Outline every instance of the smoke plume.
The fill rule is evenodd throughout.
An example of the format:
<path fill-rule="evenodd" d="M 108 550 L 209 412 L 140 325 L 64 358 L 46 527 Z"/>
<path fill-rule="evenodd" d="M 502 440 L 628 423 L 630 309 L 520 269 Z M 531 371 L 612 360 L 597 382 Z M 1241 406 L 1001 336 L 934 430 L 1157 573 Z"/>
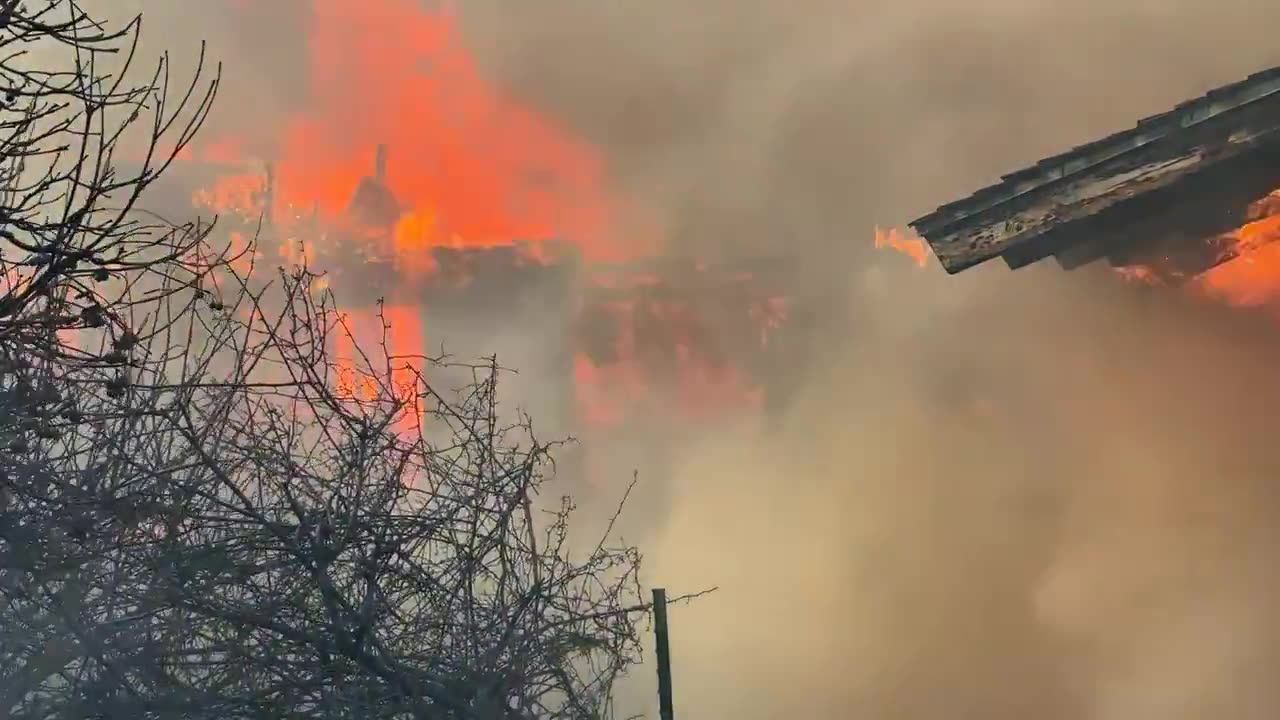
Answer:
<path fill-rule="evenodd" d="M 985 268 L 951 278 L 870 248 L 873 225 L 896 225 L 1044 156 L 1119 129 L 1195 94 L 1280 61 L 1272 35 L 1280 10 L 1245 0 L 1199 1 L 1085 0 L 1072 3 L 984 0 L 955 5 L 931 0 L 875 1 L 469 0 L 459 5 L 468 38 L 493 78 L 604 150 L 612 180 L 657 212 L 672 252 L 735 258 L 783 250 L 803 255 L 802 282 L 824 306 L 813 353 L 784 369 L 801 389 L 780 423 L 766 429 L 716 428 L 674 448 L 656 476 L 639 461 L 643 482 L 632 529 L 649 549 L 649 579 L 677 593 L 718 584 L 721 592 L 672 613 L 678 713 L 690 717 L 1095 718 L 1270 717 L 1280 705 L 1274 681 L 1279 573 L 1265 552 L 1280 526 L 1279 453 L 1268 426 L 1280 393 L 1272 371 L 1280 357 L 1280 329 L 1271 317 L 1191 301 L 1180 294 L 1124 288 L 1106 273 Z M 253 29 L 232 27 L 218 2 L 149 3 L 153 43 L 206 34 L 229 69 L 222 122 L 267 125 L 280 106 L 299 101 L 305 13 L 281 2 Z M 652 685 L 643 667 L 627 699 L 646 710 Z"/>
<path fill-rule="evenodd" d="M 1148 718 L 1223 715 L 1260 718 L 1277 707 L 1270 680 L 1277 625 L 1269 609 L 1280 581 L 1264 554 L 1280 507 L 1271 473 L 1279 460 L 1265 420 L 1279 390 L 1272 374 L 1280 333 L 1272 319 L 1197 304 L 1169 293 L 1136 293 L 1103 274 L 988 268 L 955 278 L 872 253 L 870 228 L 905 221 L 1046 155 L 1129 126 L 1139 118 L 1280 61 L 1267 29 L 1280 15 L 1247 2 L 862 2 L 479 2 L 463 10 L 478 48 L 496 76 L 606 149 L 616 179 L 661 209 L 675 248 L 730 256 L 795 249 L 808 258 L 808 279 L 830 305 L 818 360 L 789 368 L 804 375 L 801 396 L 769 437 L 730 432 L 683 452 L 652 549 L 651 579 L 681 589 L 719 583 L 721 593 L 674 614 L 678 696 L 683 714 L 746 718 L 809 716 Z"/>

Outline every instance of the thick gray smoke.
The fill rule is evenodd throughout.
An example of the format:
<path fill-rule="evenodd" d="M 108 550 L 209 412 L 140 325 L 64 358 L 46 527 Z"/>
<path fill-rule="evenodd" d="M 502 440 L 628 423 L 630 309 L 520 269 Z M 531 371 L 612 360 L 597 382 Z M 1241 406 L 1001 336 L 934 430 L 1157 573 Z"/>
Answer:
<path fill-rule="evenodd" d="M 1280 578 L 1265 555 L 1280 511 L 1273 472 L 1280 462 L 1265 421 L 1280 389 L 1273 373 L 1279 331 L 1269 319 L 1199 308 L 1166 294 L 1135 295 L 1103 274 L 991 268 L 952 278 L 873 254 L 869 234 L 873 224 L 898 224 L 1040 158 L 1121 128 L 1195 94 L 1280 62 L 1270 34 L 1280 10 L 1248 2 L 894 2 L 509 2 L 469 0 L 464 11 L 478 47 L 495 75 L 608 150 L 617 179 L 664 211 L 677 248 L 732 255 L 796 248 L 810 257 L 809 279 L 831 298 L 827 351 L 817 365 L 796 363 L 806 389 L 779 432 L 766 439 L 731 431 L 684 453 L 652 553 L 651 579 L 679 589 L 721 584 L 723 592 L 673 615 L 681 713 L 709 717 L 1053 717 L 1074 718 L 1262 717 L 1275 712 L 1273 600 Z"/>
<path fill-rule="evenodd" d="M 1280 57 L 1268 40 L 1270 10 L 1242 0 L 1221 3 L 1112 1 L 1059 3 L 994 0 L 972 2 L 836 0 L 679 2 L 630 0 L 602 3 L 567 0 L 533 3 L 480 0 L 462 4 L 477 43 L 494 70 L 527 97 L 612 150 L 618 176 L 660 199 L 677 227 L 688 229 L 680 245 L 741 247 L 803 244 L 828 254 L 850 246 L 866 248 L 861 236 L 868 221 L 901 220 L 1042 156 L 1128 125 L 1137 117 L 1166 109 L 1174 102 L 1274 62 Z"/>
<path fill-rule="evenodd" d="M 308 95 L 306 37 L 310 0 L 272 0 L 266 3 L 253 0 L 114 0 L 91 10 L 95 15 L 121 24 L 141 14 L 144 21 L 133 72 L 135 80 L 142 80 L 155 70 L 155 60 L 167 53 L 172 64 L 170 83 L 175 92 L 183 90 L 197 68 L 203 42 L 206 46 L 204 76 L 209 79 L 220 62 L 223 81 L 218 101 L 208 122 L 209 129 L 244 140 L 247 151 L 269 155 L 275 132 L 287 112 L 304 104 Z"/>
<path fill-rule="evenodd" d="M 1267 552 L 1280 525 L 1279 452 L 1267 425 L 1280 394 L 1274 371 L 1280 333 L 1273 320 L 1119 286 L 1107 274 L 987 268 L 953 278 L 871 249 L 872 226 L 900 223 L 1048 154 L 1114 130 L 1216 85 L 1280 62 L 1273 36 L 1280 9 L 1247 0 L 1083 0 L 1079 2 L 758 0 L 467 0 L 461 6 L 469 38 L 496 79 L 605 149 L 615 181 L 660 213 L 675 252 L 735 256 L 791 248 L 808 258 L 805 281 L 829 305 L 819 356 L 792 366 L 802 390 L 780 427 L 762 431 L 720 427 L 670 452 L 677 460 L 669 477 L 647 477 L 662 501 L 641 500 L 635 526 L 649 546 L 649 579 L 679 592 L 719 584 L 722 592 L 673 613 L 678 712 L 688 717 L 1027 717 L 1144 720 L 1214 716 L 1269 718 L 1277 712 L 1275 603 L 1280 575 Z M 205 34 L 228 65 L 227 122 L 268 122 L 301 81 L 299 26 L 286 11 L 254 28 L 230 27 L 218 2 L 152 2 L 168 44 Z M 647 704 L 652 683 L 643 671 L 634 687 L 636 703 Z"/>

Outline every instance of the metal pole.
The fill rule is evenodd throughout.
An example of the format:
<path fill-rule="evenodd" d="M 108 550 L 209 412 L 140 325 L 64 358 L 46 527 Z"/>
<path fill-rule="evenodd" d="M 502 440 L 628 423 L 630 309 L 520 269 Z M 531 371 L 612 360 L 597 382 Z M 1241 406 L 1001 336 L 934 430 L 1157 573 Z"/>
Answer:
<path fill-rule="evenodd" d="M 655 626 L 659 702 L 660 720 L 674 720 L 672 692 L 672 682 L 667 615 L 667 601 L 665 589 L 653 589 L 653 602 Z"/>

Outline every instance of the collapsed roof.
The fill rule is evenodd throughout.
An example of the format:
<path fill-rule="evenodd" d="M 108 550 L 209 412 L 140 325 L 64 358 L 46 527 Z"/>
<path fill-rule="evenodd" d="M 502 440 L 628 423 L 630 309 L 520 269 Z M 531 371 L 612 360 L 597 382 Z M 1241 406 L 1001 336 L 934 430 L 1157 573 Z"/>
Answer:
<path fill-rule="evenodd" d="M 913 221 L 910 226 L 925 238 L 947 273 L 956 273 L 997 257 L 1016 269 L 1052 256 L 1067 270 L 1104 258 L 1115 266 L 1144 265 L 1169 278 L 1193 277 L 1233 257 L 1231 247 L 1221 236 L 1249 222 L 1249 206 L 1280 187 L 1280 70 L 1280 66 L 1215 90 L 1164 113 L 1141 120 L 1136 127 L 1074 149 L 1003 177 L 1002 181 Z"/>

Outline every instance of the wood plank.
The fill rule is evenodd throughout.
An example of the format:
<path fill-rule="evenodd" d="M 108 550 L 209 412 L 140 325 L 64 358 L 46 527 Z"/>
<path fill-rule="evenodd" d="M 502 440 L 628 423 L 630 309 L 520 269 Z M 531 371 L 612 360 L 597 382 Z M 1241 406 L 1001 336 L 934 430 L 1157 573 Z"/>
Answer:
<path fill-rule="evenodd" d="M 1014 269 L 1053 256 L 1065 265 L 1076 266 L 1108 254 L 1109 242 L 1129 243 L 1133 233 L 1115 230 L 1117 218 L 1109 212 L 1142 198 L 1165 196 L 1165 190 L 1178 188 L 1191 177 L 1267 149 L 1280 139 L 1280 71 L 1279 67 L 1187 102 L 1170 112 L 1141 121 L 1135 128 L 1075 149 L 1005 177 L 1004 181 L 911 223 L 929 243 L 946 271 L 954 273 L 998 256 Z M 1106 222 L 1090 222 L 1100 215 L 1107 215 Z"/>
<path fill-rule="evenodd" d="M 1232 126 L 1235 132 L 1212 134 L 1203 131 L 1177 136 L 1145 148 L 1141 152 L 1116 158 L 1090 172 L 1071 177 L 1011 202 L 998 219 L 976 225 L 963 225 L 929 241 L 944 268 L 953 273 L 1000 255 L 1055 228 L 1078 221 L 1146 194 L 1171 187 L 1188 177 L 1215 165 L 1258 149 L 1280 133 L 1280 103 L 1276 103 L 1274 117 L 1252 117 L 1250 122 Z"/>
<path fill-rule="evenodd" d="M 964 199 L 950 203 L 911 223 L 918 232 L 927 237 L 944 232 L 950 226 L 970 220 L 980 222 L 983 214 L 995 212 L 1006 202 L 1063 178 L 1085 172 L 1121 155 L 1143 148 L 1160 139 L 1221 118 L 1280 93 L 1280 66 L 1253 75 L 1239 82 L 1214 89 L 1205 95 L 1181 104 L 1169 112 L 1143 119 L 1132 128 L 1040 161 L 1033 166 L 1005 176 L 1000 183 L 983 189 Z"/>

